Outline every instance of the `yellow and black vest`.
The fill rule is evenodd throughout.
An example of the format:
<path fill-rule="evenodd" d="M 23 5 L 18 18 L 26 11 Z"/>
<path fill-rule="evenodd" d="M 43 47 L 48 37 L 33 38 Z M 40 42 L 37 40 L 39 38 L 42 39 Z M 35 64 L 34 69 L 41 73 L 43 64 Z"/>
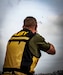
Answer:
<path fill-rule="evenodd" d="M 33 34 L 30 30 L 24 29 L 20 31 L 12 36 L 9 41 L 8 41 L 6 54 L 3 68 L 3 72 L 10 71 L 8 72 L 14 71 L 12 72 L 17 71 L 22 72 L 26 74 L 29 72 L 33 72 L 35 67 L 38 60 L 39 59 L 34 56 L 33 55 L 30 50 L 28 46 L 29 46 L 29 42 L 31 38 L 35 35 L 35 33 Z"/>

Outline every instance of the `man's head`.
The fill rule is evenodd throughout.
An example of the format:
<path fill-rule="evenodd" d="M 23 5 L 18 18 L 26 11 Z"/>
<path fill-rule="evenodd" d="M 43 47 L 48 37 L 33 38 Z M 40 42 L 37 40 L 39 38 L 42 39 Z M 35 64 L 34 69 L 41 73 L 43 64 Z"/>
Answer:
<path fill-rule="evenodd" d="M 32 29 L 30 30 L 35 30 L 36 32 L 37 28 L 37 21 L 34 17 L 30 16 L 29 16 L 24 19 L 24 23 L 23 28 Z"/>

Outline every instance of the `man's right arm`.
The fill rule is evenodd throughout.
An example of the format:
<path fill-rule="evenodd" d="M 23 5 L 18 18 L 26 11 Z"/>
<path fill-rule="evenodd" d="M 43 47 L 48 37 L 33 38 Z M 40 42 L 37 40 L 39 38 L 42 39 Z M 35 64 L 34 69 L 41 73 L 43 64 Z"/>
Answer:
<path fill-rule="evenodd" d="M 37 40 L 36 41 L 39 39 L 38 43 L 39 47 L 40 50 L 44 51 L 49 54 L 54 55 L 56 52 L 54 45 L 50 43 L 46 42 L 44 38 L 38 34 L 37 35 Z"/>

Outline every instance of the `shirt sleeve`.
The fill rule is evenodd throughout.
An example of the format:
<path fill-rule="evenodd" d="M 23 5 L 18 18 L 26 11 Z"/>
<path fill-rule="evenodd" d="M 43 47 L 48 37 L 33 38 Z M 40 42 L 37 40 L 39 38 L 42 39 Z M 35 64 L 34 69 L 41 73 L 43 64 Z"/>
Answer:
<path fill-rule="evenodd" d="M 35 36 L 33 36 L 31 40 L 29 42 L 29 48 L 32 53 L 36 56 L 39 57 L 40 55 L 40 50 L 45 51 L 45 53 L 48 49 L 49 51 L 50 45 L 50 44 L 46 42 L 44 38 L 41 36 L 39 35 L 41 34 L 36 33 Z"/>
<path fill-rule="evenodd" d="M 37 41 L 38 48 L 41 50 L 47 52 L 45 51 L 49 50 L 50 46 L 51 45 L 47 42 L 45 40 L 42 36 L 38 36 L 39 41 Z"/>
<path fill-rule="evenodd" d="M 36 47 L 41 50 L 46 52 L 48 49 L 49 51 L 50 45 L 49 43 L 45 41 L 44 37 L 43 37 L 37 33 L 35 36 L 34 38 L 33 36 L 33 41 L 35 45 L 36 43 Z"/>

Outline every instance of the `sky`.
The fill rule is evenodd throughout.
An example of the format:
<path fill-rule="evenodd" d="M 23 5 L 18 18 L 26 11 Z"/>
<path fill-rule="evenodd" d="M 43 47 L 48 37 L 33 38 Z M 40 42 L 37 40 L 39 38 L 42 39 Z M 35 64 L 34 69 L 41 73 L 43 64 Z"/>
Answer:
<path fill-rule="evenodd" d="M 12 35 L 22 29 L 23 22 L 24 18 L 28 16 L 32 16 L 36 18 L 38 23 L 38 30 L 37 28 L 38 33 L 44 37 L 47 42 L 52 42 L 50 43 L 54 44 L 56 50 L 56 54 L 54 55 L 49 55 L 46 53 L 41 51 L 41 55 L 42 55 L 35 69 L 35 72 L 38 73 L 45 73 L 52 72 L 58 70 L 63 70 L 63 49 L 62 51 L 63 47 L 63 32 L 62 34 L 63 30 L 63 0 L 0 0 L 0 70 L 1 72 L 3 67 L 5 55 L 7 42 L 11 36 Z"/>

